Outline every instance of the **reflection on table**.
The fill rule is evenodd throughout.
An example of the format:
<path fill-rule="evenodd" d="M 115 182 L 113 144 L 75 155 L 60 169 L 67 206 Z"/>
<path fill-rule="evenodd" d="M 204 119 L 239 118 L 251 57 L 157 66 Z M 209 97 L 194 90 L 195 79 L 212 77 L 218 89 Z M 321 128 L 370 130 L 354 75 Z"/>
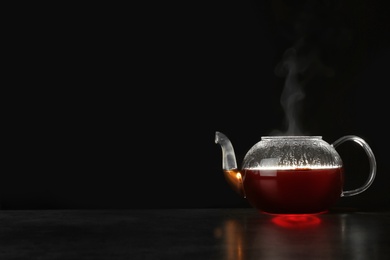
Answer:
<path fill-rule="evenodd" d="M 316 215 L 267 215 L 250 208 L 243 209 L 145 209 L 121 210 L 0 210 L 0 259 L 30 259 L 34 255 L 38 259 L 162 259 L 225 259 L 229 260 L 260 259 L 376 259 L 387 259 L 390 254 L 390 212 L 335 211 Z"/>

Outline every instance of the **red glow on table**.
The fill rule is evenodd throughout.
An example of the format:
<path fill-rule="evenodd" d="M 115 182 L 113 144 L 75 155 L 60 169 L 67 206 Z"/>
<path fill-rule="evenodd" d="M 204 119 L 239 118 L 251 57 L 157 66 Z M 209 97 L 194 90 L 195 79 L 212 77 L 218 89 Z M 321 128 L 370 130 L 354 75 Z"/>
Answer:
<path fill-rule="evenodd" d="M 278 226 L 286 228 L 305 228 L 318 226 L 321 222 L 321 220 L 317 215 L 311 214 L 284 214 L 280 215 L 275 215 L 272 219 L 271 221 Z"/>

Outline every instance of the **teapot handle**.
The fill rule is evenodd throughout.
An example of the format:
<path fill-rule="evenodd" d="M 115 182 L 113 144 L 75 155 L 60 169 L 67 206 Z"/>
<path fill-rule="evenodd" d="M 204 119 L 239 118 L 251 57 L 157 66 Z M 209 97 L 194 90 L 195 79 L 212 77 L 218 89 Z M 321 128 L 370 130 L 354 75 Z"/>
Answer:
<path fill-rule="evenodd" d="M 344 197 L 353 196 L 363 192 L 369 188 L 373 182 L 375 178 L 376 174 L 376 160 L 374 155 L 370 147 L 365 140 L 357 136 L 352 135 L 348 135 L 340 138 L 335 141 L 332 145 L 335 148 L 341 144 L 347 141 L 353 141 L 357 143 L 363 148 L 367 155 L 369 160 L 369 175 L 367 180 L 365 184 L 359 188 L 353 190 L 343 191 L 342 192 L 341 197 Z"/>

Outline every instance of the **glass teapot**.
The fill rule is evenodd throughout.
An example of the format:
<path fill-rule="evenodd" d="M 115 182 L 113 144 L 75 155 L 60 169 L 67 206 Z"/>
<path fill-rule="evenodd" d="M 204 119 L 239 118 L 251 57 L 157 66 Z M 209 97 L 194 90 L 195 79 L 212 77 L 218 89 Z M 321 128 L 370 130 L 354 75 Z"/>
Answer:
<path fill-rule="evenodd" d="M 215 143 L 220 145 L 222 149 L 222 166 L 225 178 L 230 185 L 238 194 L 247 199 L 252 206 L 265 213 L 282 214 L 311 214 L 327 212 L 332 205 L 341 197 L 353 196 L 363 192 L 373 183 L 376 173 L 376 162 L 375 157 L 370 147 L 365 140 L 357 136 L 351 135 L 343 136 L 331 144 L 324 141 L 321 136 L 263 136 L 246 154 L 243 160 L 241 169 L 238 169 L 235 154 L 232 144 L 225 134 L 217 131 L 215 137 Z M 342 160 L 335 148 L 346 141 L 352 141 L 358 143 L 364 150 L 370 163 L 368 179 L 363 186 L 353 190 L 343 190 L 344 182 L 344 169 Z"/>

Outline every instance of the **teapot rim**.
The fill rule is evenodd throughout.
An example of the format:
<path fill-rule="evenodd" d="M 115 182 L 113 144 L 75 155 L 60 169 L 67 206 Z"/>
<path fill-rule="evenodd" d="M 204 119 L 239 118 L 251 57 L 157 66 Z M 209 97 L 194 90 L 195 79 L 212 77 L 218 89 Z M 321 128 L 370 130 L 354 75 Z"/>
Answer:
<path fill-rule="evenodd" d="M 287 135 L 285 136 L 282 135 L 278 136 L 263 136 L 260 138 L 265 139 L 301 139 L 322 139 L 322 136 L 312 135 L 314 136 L 308 135 L 299 135 L 295 136 Z"/>

